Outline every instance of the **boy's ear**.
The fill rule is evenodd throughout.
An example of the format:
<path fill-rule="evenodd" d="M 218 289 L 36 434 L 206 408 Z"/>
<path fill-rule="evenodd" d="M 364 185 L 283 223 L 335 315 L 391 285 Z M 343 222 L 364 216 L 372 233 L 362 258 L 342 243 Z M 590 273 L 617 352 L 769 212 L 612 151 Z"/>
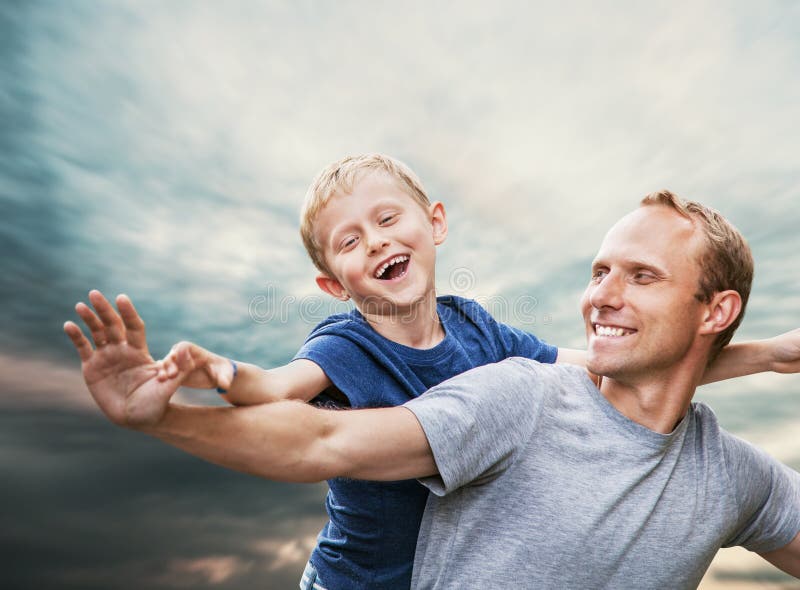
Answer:
<path fill-rule="evenodd" d="M 321 290 L 339 300 L 346 301 L 350 298 L 350 296 L 338 280 L 329 276 L 324 273 L 319 273 L 315 279 L 317 284 Z"/>
<path fill-rule="evenodd" d="M 432 203 L 429 208 L 429 214 L 433 230 L 433 237 L 435 245 L 438 245 L 444 242 L 447 235 L 447 225 L 445 209 L 443 203 L 437 201 Z"/>
<path fill-rule="evenodd" d="M 723 331 L 739 316 L 742 306 L 742 302 L 740 294 L 733 290 L 727 290 L 716 293 L 712 299 L 707 305 L 705 316 L 701 325 L 700 333 L 712 335 L 717 334 Z"/>

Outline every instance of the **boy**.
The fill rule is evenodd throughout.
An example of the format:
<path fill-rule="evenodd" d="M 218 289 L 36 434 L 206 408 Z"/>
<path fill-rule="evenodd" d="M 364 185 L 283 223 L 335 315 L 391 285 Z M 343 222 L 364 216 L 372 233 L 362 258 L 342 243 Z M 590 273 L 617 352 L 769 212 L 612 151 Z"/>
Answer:
<path fill-rule="evenodd" d="M 435 248 L 447 238 L 447 224 L 443 204 L 430 202 L 417 176 L 403 164 L 383 155 L 366 155 L 337 161 L 323 170 L 308 190 L 301 217 L 301 234 L 306 248 L 319 273 L 315 281 L 322 290 L 341 301 L 353 299 L 355 310 L 330 317 L 315 329 L 289 365 L 266 371 L 252 365 L 231 362 L 190 343 L 180 343 L 165 357 L 159 378 L 165 380 L 193 367 L 183 386 L 203 388 L 217 387 L 234 406 L 286 399 L 318 400 L 356 408 L 400 405 L 442 381 L 474 367 L 517 355 L 548 363 L 557 361 L 584 364 L 582 351 L 555 349 L 532 335 L 494 321 L 477 303 L 457 297 L 435 297 Z M 334 589 L 377 588 L 408 588 L 419 526 L 428 492 L 415 481 L 381 482 L 331 479 L 326 505 L 330 520 L 322 530 L 301 581 L 301 588 Z M 770 351 L 764 345 L 750 344 L 729 348 L 705 378 L 711 381 L 772 368 L 761 352 Z"/>

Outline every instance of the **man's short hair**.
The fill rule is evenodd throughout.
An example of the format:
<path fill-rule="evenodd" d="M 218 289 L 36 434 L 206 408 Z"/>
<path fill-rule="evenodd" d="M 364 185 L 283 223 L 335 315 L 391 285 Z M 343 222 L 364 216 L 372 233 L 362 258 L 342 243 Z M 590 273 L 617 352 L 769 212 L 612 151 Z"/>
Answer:
<path fill-rule="evenodd" d="M 349 156 L 328 165 L 318 174 L 307 191 L 301 212 L 300 223 L 300 231 L 303 243 L 313 263 L 320 271 L 330 274 L 324 259 L 323 249 L 314 235 L 314 221 L 319 213 L 336 193 L 348 194 L 352 192 L 356 183 L 366 175 L 376 172 L 385 173 L 397 183 L 398 187 L 419 203 L 426 210 L 431 203 L 419 178 L 406 164 L 388 156 L 380 154 L 364 154 L 356 156 Z"/>
<path fill-rule="evenodd" d="M 708 363 L 712 363 L 723 347 L 727 345 L 743 319 L 751 288 L 754 271 L 754 263 L 750 248 L 743 236 L 727 219 L 718 212 L 697 202 L 684 200 L 666 189 L 646 195 L 641 202 L 641 206 L 661 205 L 670 207 L 699 227 L 704 238 L 705 246 L 699 260 L 701 272 L 699 289 L 695 296 L 700 301 L 709 302 L 716 293 L 727 290 L 733 290 L 739 293 L 742 303 L 741 311 L 738 316 L 725 330 L 718 334 L 713 344 Z"/>

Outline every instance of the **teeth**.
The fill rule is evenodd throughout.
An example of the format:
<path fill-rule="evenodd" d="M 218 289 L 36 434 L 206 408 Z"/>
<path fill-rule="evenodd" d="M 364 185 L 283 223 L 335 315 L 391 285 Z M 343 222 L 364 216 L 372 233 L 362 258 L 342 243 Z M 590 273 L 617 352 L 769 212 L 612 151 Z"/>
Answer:
<path fill-rule="evenodd" d="M 375 278 L 380 278 L 384 273 L 391 265 L 395 264 L 409 260 L 409 257 L 405 255 L 400 255 L 402 256 L 397 256 L 384 263 L 383 265 L 376 270 L 374 274 Z"/>
<path fill-rule="evenodd" d="M 629 334 L 631 332 L 628 332 L 622 328 L 614 328 L 597 324 L 595 327 L 596 332 L 598 336 L 613 337 L 618 337 Z"/>

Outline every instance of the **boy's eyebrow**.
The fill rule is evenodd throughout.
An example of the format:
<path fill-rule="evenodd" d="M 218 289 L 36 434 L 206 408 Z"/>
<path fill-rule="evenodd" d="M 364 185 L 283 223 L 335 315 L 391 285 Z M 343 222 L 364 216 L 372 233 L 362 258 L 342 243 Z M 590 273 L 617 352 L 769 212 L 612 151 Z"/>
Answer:
<path fill-rule="evenodd" d="M 341 234 L 345 233 L 359 224 L 355 221 L 349 222 L 345 221 L 334 228 L 330 235 L 329 240 L 331 246 L 333 246 Z M 384 197 L 371 204 L 367 210 L 369 215 L 372 215 L 379 210 L 389 206 L 399 206 L 398 202 L 394 199 L 390 197 Z"/>

